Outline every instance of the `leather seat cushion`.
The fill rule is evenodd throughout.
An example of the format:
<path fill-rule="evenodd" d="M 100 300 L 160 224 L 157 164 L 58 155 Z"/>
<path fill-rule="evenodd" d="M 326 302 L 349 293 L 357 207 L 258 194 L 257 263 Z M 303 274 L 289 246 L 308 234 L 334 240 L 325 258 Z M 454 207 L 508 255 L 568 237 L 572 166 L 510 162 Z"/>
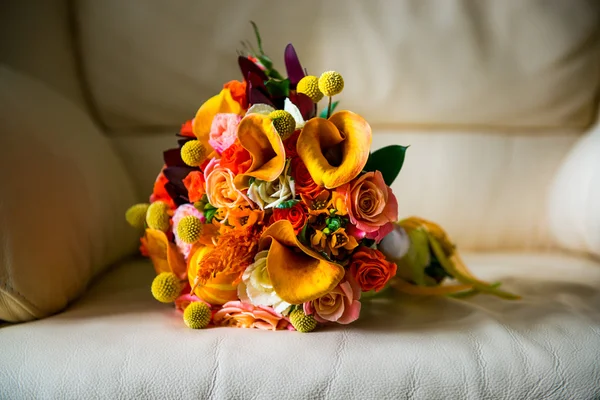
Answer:
<path fill-rule="evenodd" d="M 598 398 L 600 394 L 600 263 L 588 259 L 552 254 L 465 254 L 466 262 L 484 279 L 505 281 L 505 288 L 525 295 L 522 301 L 510 302 L 484 296 L 465 301 L 442 298 L 410 298 L 400 295 L 363 302 L 363 314 L 358 323 L 345 327 L 329 327 L 310 334 L 219 328 L 196 331 L 185 327 L 178 312 L 153 300 L 148 289 L 155 272 L 146 260 L 135 260 L 123 263 L 103 276 L 84 297 L 65 312 L 43 320 L 0 328 L 0 397 L 22 398 L 29 397 L 130 398 L 265 398 L 310 399 L 321 397 L 446 399 L 450 398 L 503 399 L 528 398 L 560 399 L 571 398 Z"/>

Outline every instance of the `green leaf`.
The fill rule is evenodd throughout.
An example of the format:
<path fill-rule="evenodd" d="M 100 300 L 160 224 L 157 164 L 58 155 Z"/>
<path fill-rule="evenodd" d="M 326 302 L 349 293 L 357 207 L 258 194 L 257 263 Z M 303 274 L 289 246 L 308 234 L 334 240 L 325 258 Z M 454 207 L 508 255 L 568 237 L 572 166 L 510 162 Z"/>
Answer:
<path fill-rule="evenodd" d="M 283 209 L 291 208 L 299 202 L 299 200 L 291 199 L 293 200 L 288 200 L 283 202 L 276 207 L 276 208 Z"/>
<path fill-rule="evenodd" d="M 205 217 L 208 223 L 211 223 L 214 217 L 217 210 L 218 209 L 212 209 L 205 211 Z"/>
<path fill-rule="evenodd" d="M 290 81 L 287 79 L 283 80 L 269 80 L 265 82 L 265 85 L 270 94 L 274 97 L 288 97 L 289 91 Z"/>
<path fill-rule="evenodd" d="M 263 54 L 264 56 L 264 52 L 262 48 L 262 42 L 259 30 L 255 22 L 251 21 L 250 22 L 252 26 L 256 37 L 259 50 L 262 56 Z"/>
<path fill-rule="evenodd" d="M 390 187 L 401 170 L 404 162 L 406 150 L 407 150 L 409 146 L 392 145 L 380 149 L 370 154 L 369 158 L 365 166 L 364 170 L 369 172 L 374 171 L 379 171 L 382 173 L 385 183 Z"/>
<path fill-rule="evenodd" d="M 308 224 L 305 224 L 303 228 L 298 235 L 298 238 L 301 243 L 305 245 L 308 245 L 307 233 L 308 229 Z"/>
<path fill-rule="evenodd" d="M 321 118 L 326 119 L 327 117 L 328 109 L 326 106 L 326 108 L 322 110 L 319 116 Z M 339 102 L 340 101 L 334 101 L 332 104 L 331 109 L 331 113 L 333 113 L 337 106 Z"/>

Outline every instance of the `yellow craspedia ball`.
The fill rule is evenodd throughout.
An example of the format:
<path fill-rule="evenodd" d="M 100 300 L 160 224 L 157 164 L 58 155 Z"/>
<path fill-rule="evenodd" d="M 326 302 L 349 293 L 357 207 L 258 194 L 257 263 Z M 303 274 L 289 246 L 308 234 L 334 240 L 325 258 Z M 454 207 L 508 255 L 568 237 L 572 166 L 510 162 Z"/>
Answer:
<path fill-rule="evenodd" d="M 165 232 L 169 230 L 170 226 L 170 218 L 168 213 L 169 207 L 165 202 L 160 201 L 156 201 L 149 206 L 147 210 L 146 217 L 146 223 L 149 228 L 159 230 Z"/>
<path fill-rule="evenodd" d="M 311 315 L 307 315 L 300 309 L 295 309 L 290 315 L 290 320 L 295 329 L 299 332 L 305 333 L 313 331 L 317 327 L 317 322 L 315 318 Z"/>
<path fill-rule="evenodd" d="M 178 277 L 173 272 L 163 272 L 156 276 L 151 285 L 151 292 L 155 299 L 163 303 L 172 303 L 179 296 L 182 288 L 182 285 Z"/>
<path fill-rule="evenodd" d="M 183 315 L 184 322 L 189 328 L 194 329 L 202 329 L 206 327 L 209 323 L 211 319 L 211 312 L 210 307 L 205 303 L 200 301 L 189 303 L 189 305 L 186 308 Z"/>
<path fill-rule="evenodd" d="M 270 113 L 269 116 L 272 120 L 274 126 L 280 136 L 281 136 L 282 140 L 286 139 L 294 133 L 296 125 L 295 120 L 292 115 L 288 112 L 283 110 L 277 110 Z"/>
<path fill-rule="evenodd" d="M 306 95 L 315 103 L 319 102 L 323 97 L 323 93 L 319 89 L 319 85 L 318 83 L 319 79 L 315 76 L 306 76 L 298 82 L 296 90 L 298 93 L 302 93 Z"/>
<path fill-rule="evenodd" d="M 344 87 L 344 81 L 342 76 L 338 72 L 332 71 L 328 71 L 323 73 L 320 77 L 318 81 L 318 87 L 321 92 L 326 96 L 330 97 L 341 93 Z"/>
<path fill-rule="evenodd" d="M 191 244 L 195 243 L 200 237 L 202 229 L 202 224 L 199 218 L 193 215 L 189 215 L 182 218 L 179 223 L 177 227 L 177 235 L 179 239 L 186 243 Z"/>
<path fill-rule="evenodd" d="M 198 140 L 190 140 L 183 145 L 181 149 L 181 157 L 184 162 L 188 165 L 193 167 L 198 166 L 202 164 L 206 158 L 207 154 L 206 149 Z"/>
<path fill-rule="evenodd" d="M 150 205 L 146 203 L 140 203 L 142 204 L 137 204 L 130 207 L 126 212 L 125 217 L 127 222 L 133 227 L 138 229 L 142 229 L 145 227 L 145 223 L 147 211 Z"/>

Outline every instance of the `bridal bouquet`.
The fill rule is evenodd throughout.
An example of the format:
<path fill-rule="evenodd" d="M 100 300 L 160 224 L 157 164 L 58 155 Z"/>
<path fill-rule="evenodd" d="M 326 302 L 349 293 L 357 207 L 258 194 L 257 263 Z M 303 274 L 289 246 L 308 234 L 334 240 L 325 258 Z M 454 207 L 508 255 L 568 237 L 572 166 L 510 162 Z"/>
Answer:
<path fill-rule="evenodd" d="M 352 111 L 336 111 L 337 102 L 331 100 L 344 89 L 344 79 L 338 72 L 328 71 L 317 76 L 309 75 L 302 66 L 292 45 L 286 47 L 284 55 L 287 78 L 280 74 L 263 51 L 259 31 L 255 28 L 258 50 L 248 43 L 238 60 L 243 80 L 226 82 L 221 91 L 202 105 L 192 120 L 184 123 L 178 135 L 178 147 L 164 151 L 164 165 L 156 180 L 149 204 L 136 204 L 127 211 L 126 218 L 131 225 L 145 232 L 141 240 L 141 253 L 151 259 L 157 274 L 150 291 L 158 301 L 174 304 L 183 314 L 184 323 L 191 328 L 214 326 L 250 327 L 274 330 L 284 329 L 308 332 L 323 324 L 333 323 L 348 324 L 360 318 L 361 296 L 372 296 L 389 287 L 411 294 L 467 296 L 482 292 L 509 298 L 516 297 L 474 277 L 465 266 L 448 237 L 438 225 L 416 217 L 398 221 L 398 201 L 390 186 L 401 169 L 407 148 L 397 145 L 370 152 L 372 133 L 368 121 Z M 446 285 L 445 280 L 455 280 L 456 284 Z"/>

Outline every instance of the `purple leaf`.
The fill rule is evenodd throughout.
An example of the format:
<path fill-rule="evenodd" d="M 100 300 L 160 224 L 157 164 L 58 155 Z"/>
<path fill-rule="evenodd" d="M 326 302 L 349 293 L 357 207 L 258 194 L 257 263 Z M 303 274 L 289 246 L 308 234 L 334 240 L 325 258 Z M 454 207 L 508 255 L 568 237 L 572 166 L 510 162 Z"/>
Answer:
<path fill-rule="evenodd" d="M 311 99 L 306 95 L 302 93 L 290 93 L 289 98 L 292 103 L 298 108 L 304 119 L 307 121 L 315 116 L 315 106 Z"/>
<path fill-rule="evenodd" d="M 286 46 L 284 54 L 285 65 L 289 79 L 293 89 L 297 84 L 305 75 L 305 73 L 298 58 L 297 54 L 292 44 L 291 43 Z"/>
<path fill-rule="evenodd" d="M 238 63 L 240 67 L 243 77 L 247 77 L 249 73 L 255 74 L 263 81 L 268 79 L 264 71 L 261 70 L 256 64 L 246 57 L 242 56 L 238 56 Z"/>

